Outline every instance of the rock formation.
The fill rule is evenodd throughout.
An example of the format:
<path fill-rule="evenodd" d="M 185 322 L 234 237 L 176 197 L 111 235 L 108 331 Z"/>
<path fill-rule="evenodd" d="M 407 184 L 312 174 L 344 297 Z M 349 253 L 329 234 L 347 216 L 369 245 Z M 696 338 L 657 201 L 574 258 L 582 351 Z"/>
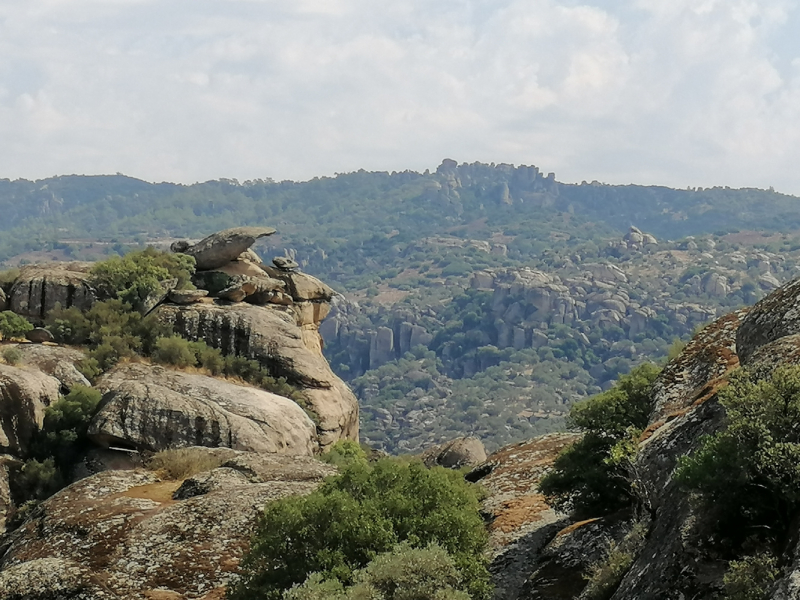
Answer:
<path fill-rule="evenodd" d="M 198 270 L 209 270 L 217 268 L 237 259 L 240 255 L 248 251 L 258 238 L 274 234 L 276 229 L 268 227 L 238 227 L 221 231 L 211 235 L 196 243 L 191 245 L 187 242 L 175 242 L 172 246 L 172 250 L 193 256 Z"/>
<path fill-rule="evenodd" d="M 17 598 L 68 598 L 76 600 L 123 600 L 191 598 L 217 600 L 224 598 L 225 587 L 236 577 L 237 568 L 264 505 L 270 500 L 312 492 L 322 479 L 336 470 L 312 458 L 232 452 L 222 466 L 182 482 L 161 479 L 157 473 L 140 470 L 103 472 L 81 480 L 45 501 L 25 524 L 8 536 L 0 548 L 0 599 Z"/>
<path fill-rule="evenodd" d="M 300 455 L 312 455 L 317 450 L 315 425 L 294 401 L 256 388 L 242 386 L 205 376 L 172 371 L 161 367 L 142 364 L 122 364 L 103 376 L 96 387 L 105 394 L 89 428 L 89 437 L 101 446 L 120 446 L 143 451 L 157 451 L 175 447 L 197 446 L 222 447 L 255 452 Z"/>
<path fill-rule="evenodd" d="M 53 263 L 23 267 L 10 292 L 9 304 L 12 311 L 23 316 L 36 320 L 41 320 L 58 305 L 64 308 L 76 307 L 81 310 L 89 310 L 96 300 L 96 294 L 87 282 L 92 263 L 71 262 L 73 263 Z"/>
<path fill-rule="evenodd" d="M 430 448 L 421 455 L 422 460 L 428 467 L 439 466 L 454 469 L 466 467 L 473 467 L 486 461 L 486 453 L 483 443 L 476 437 L 461 437 Z"/>
<path fill-rule="evenodd" d="M 45 408 L 58 399 L 61 385 L 58 380 L 37 370 L 30 370 L 23 368 L 0 364 L 0 453 L 8 453 L 19 456 L 26 455 L 33 436 L 40 428 L 43 422 Z"/>

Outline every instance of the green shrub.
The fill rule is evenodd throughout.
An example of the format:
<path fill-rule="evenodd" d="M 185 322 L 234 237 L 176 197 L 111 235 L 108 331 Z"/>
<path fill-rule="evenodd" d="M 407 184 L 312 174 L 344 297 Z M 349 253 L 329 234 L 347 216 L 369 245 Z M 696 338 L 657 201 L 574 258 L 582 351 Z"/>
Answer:
<path fill-rule="evenodd" d="M 197 363 L 197 358 L 190 342 L 182 337 L 173 335 L 168 337 L 163 337 L 157 340 L 155 349 L 152 356 L 154 362 L 186 368 L 195 366 Z"/>
<path fill-rule="evenodd" d="M 342 468 L 354 462 L 367 460 L 367 454 L 357 441 L 346 439 L 342 439 L 333 444 L 327 453 L 320 456 L 323 461 L 336 466 Z"/>
<path fill-rule="evenodd" d="M 7 339 L 24 336 L 26 332 L 33 330 L 33 325 L 24 318 L 10 311 L 4 311 L 0 313 L 0 338 Z"/>
<path fill-rule="evenodd" d="M 193 257 L 183 254 L 178 254 L 159 251 L 151 248 L 130 253 L 122 257 L 115 257 L 95 264 L 90 273 L 89 282 L 103 294 L 111 298 L 117 298 L 137 309 L 141 307 L 143 301 L 151 294 L 159 290 L 161 281 L 176 279 L 178 288 L 191 286 L 191 277 L 195 269 L 195 262 Z"/>
<path fill-rule="evenodd" d="M 11 347 L 3 350 L 2 354 L 3 360 L 7 363 L 11 365 L 15 365 L 19 363 L 23 356 L 21 351 L 15 347 Z"/>
<path fill-rule="evenodd" d="M 435 542 L 450 554 L 461 579 L 461 588 L 475 598 L 487 598 L 490 592 L 489 576 L 482 553 L 488 539 L 479 512 L 479 495 L 476 487 L 464 481 L 460 474 L 439 467 L 429 470 L 419 462 L 382 459 L 372 463 L 353 461 L 309 496 L 283 499 L 267 505 L 249 552 L 243 562 L 243 578 L 229 594 L 232 599 L 260 598 L 279 599 L 285 590 L 304 582 L 311 573 L 317 572 L 326 578 L 338 579 L 343 585 L 351 585 L 355 581 L 354 572 L 367 566 L 378 554 L 391 551 L 398 543 L 407 542 L 412 547 L 423 548 Z"/>
<path fill-rule="evenodd" d="M 20 275 L 20 270 L 15 268 L 2 271 L 0 271 L 0 288 L 6 291 L 10 291 L 13 284 Z"/>
<path fill-rule="evenodd" d="M 797 424 L 800 420 L 800 367 L 778 367 L 768 378 L 755 382 L 743 371 L 731 375 L 729 385 L 719 393 L 719 401 L 726 409 L 726 422 L 723 430 L 702 440 L 700 447 L 693 454 L 680 458 L 675 478 L 688 489 L 698 493 L 708 509 L 714 512 L 721 532 L 729 536 L 737 532 L 744 536 L 753 531 L 786 531 L 789 523 L 800 508 L 800 433 Z"/>
<path fill-rule="evenodd" d="M 619 444 L 634 437 L 646 426 L 651 409 L 650 389 L 660 369 L 651 364 L 644 364 L 622 377 L 613 388 L 572 406 L 569 416 L 570 423 L 585 433 L 583 438 L 563 451 L 557 458 L 551 471 L 542 478 L 538 487 L 552 505 L 562 510 L 572 508 L 579 514 L 595 515 L 612 512 L 630 503 L 635 495 L 620 456 L 612 456 L 612 450 L 617 449 L 616 454 L 621 454 Z"/>
<path fill-rule="evenodd" d="M 730 600 L 767 600 L 771 588 L 779 574 L 776 559 L 768 554 L 761 554 L 753 556 L 749 556 L 737 561 L 731 561 L 723 580 L 726 598 Z"/>
<path fill-rule="evenodd" d="M 12 493 L 16 504 L 21 505 L 30 500 L 43 500 L 62 488 L 65 482 L 63 475 L 57 467 L 53 456 L 40 461 L 35 459 L 28 459 L 20 468 L 11 471 L 10 484 Z"/>
<path fill-rule="evenodd" d="M 459 573 L 450 555 L 438 545 L 432 544 L 425 548 L 414 548 L 404 543 L 390 552 L 380 554 L 363 569 L 356 571 L 353 578 L 356 584 L 346 589 L 338 579 L 327 580 L 319 573 L 312 574 L 302 586 L 295 587 L 283 593 L 283 600 L 469 600 L 470 596 L 459 589 L 461 583 Z"/>

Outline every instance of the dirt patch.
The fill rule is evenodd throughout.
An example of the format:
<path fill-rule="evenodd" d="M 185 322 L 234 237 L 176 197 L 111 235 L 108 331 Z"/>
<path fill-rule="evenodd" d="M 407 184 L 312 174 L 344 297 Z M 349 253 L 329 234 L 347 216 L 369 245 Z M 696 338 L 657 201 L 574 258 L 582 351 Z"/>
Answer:
<path fill-rule="evenodd" d="M 504 533 L 510 533 L 517 530 L 527 524 L 535 522 L 539 520 L 542 513 L 550 509 L 543 495 L 539 494 L 531 494 L 533 495 L 524 496 L 503 502 L 499 508 L 497 516 L 490 526 L 491 530 L 501 531 Z"/>
<path fill-rule="evenodd" d="M 173 493 L 180 487 L 182 481 L 164 481 L 141 486 L 133 487 L 120 494 L 120 496 L 150 500 L 164 504 L 174 504 L 175 502 L 172 498 Z"/>

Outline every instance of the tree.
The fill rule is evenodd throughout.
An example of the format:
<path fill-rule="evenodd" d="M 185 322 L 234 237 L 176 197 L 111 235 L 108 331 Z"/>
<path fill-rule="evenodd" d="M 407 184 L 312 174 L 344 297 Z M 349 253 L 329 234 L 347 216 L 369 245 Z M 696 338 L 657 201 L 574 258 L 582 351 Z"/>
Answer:
<path fill-rule="evenodd" d="M 461 580 L 461 588 L 475 598 L 487 598 L 490 590 L 485 558 L 481 555 L 488 539 L 479 512 L 478 488 L 464 481 L 459 473 L 440 468 L 428 469 L 418 461 L 404 461 L 397 459 L 382 459 L 372 464 L 357 460 L 343 468 L 341 474 L 327 481 L 316 491 L 305 497 L 283 499 L 269 504 L 259 525 L 250 552 L 243 561 L 243 578 L 230 594 L 234 600 L 256 597 L 277 600 L 294 585 L 303 583 L 309 575 L 316 572 L 326 579 L 335 579 L 347 587 L 355 581 L 355 571 L 365 567 L 380 553 L 389 552 L 399 543 L 406 542 L 412 548 L 423 548 L 432 543 L 439 544 L 452 558 Z"/>
<path fill-rule="evenodd" d="M 557 458 L 552 469 L 540 482 L 540 489 L 552 504 L 560 509 L 573 508 L 576 512 L 591 515 L 607 513 L 629 504 L 636 494 L 632 486 L 624 461 L 630 447 L 629 440 L 636 437 L 647 424 L 651 410 L 650 390 L 653 382 L 660 371 L 654 364 L 643 364 L 619 379 L 612 389 L 574 405 L 570 411 L 569 422 L 584 433 L 583 438 L 563 451 Z"/>

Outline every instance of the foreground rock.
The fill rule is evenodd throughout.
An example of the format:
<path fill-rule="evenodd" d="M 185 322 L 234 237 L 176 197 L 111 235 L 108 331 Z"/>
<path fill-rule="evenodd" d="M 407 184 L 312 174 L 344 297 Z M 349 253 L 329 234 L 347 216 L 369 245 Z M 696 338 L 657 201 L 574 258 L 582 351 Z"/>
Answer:
<path fill-rule="evenodd" d="M 83 311 L 88 310 L 96 300 L 95 292 L 88 283 L 89 274 L 92 264 L 83 262 L 41 264 L 23 267 L 11 290 L 9 301 L 11 311 L 34 320 L 42 320 L 58 305 L 63 309 L 75 307 Z"/>
<path fill-rule="evenodd" d="M 298 325 L 293 312 L 289 310 L 239 303 L 234 305 L 198 304 L 187 306 L 161 305 L 156 314 L 182 336 L 194 340 L 200 339 L 227 355 L 237 355 L 256 360 L 276 376 L 285 378 L 291 383 L 299 387 L 311 411 L 315 412 L 320 445 L 326 446 L 342 438 L 358 439 L 358 406 L 356 398 L 346 384 L 334 374 L 322 354 L 320 337 L 313 325 L 305 329 Z"/>
<path fill-rule="evenodd" d="M 538 554 L 557 532 L 570 522 L 567 516 L 552 510 L 538 490 L 539 480 L 549 469 L 560 452 L 581 437 L 574 434 L 564 433 L 544 436 L 530 441 L 505 447 L 490 455 L 484 464 L 478 466 L 466 476 L 468 480 L 479 482 L 489 494 L 482 504 L 482 510 L 490 521 L 490 548 L 492 560 L 490 569 L 493 575 L 497 598 L 510 599 L 517 598 L 520 590 L 536 567 L 535 561 Z"/>
<path fill-rule="evenodd" d="M 239 455 L 221 467 L 194 478 L 228 476 L 224 489 L 214 488 L 181 501 L 172 499 L 182 482 L 161 480 L 155 473 L 144 471 L 107 471 L 77 482 L 44 502 L 22 527 L 11 534 L 0 552 L 0 600 L 66 598 L 80 600 L 202 599 L 223 600 L 226 587 L 236 578 L 237 569 L 264 504 L 278 498 L 309 493 L 334 469 L 311 458 Z"/>
<path fill-rule="evenodd" d="M 45 407 L 58 400 L 61 383 L 56 379 L 37 370 L 0 364 L 0 453 L 6 452 L 20 456 L 26 455 L 33 436 L 43 423 Z"/>
<path fill-rule="evenodd" d="M 315 424 L 294 401 L 259 389 L 243 386 L 206 376 L 179 372 L 148 364 L 122 364 L 102 377 L 97 386 L 105 395 L 90 425 L 89 437 L 101 446 L 121 446 L 140 450 L 157 451 L 173 447 L 197 446 L 222 447 L 258 452 L 304 455 L 314 454 L 318 450 Z"/>

